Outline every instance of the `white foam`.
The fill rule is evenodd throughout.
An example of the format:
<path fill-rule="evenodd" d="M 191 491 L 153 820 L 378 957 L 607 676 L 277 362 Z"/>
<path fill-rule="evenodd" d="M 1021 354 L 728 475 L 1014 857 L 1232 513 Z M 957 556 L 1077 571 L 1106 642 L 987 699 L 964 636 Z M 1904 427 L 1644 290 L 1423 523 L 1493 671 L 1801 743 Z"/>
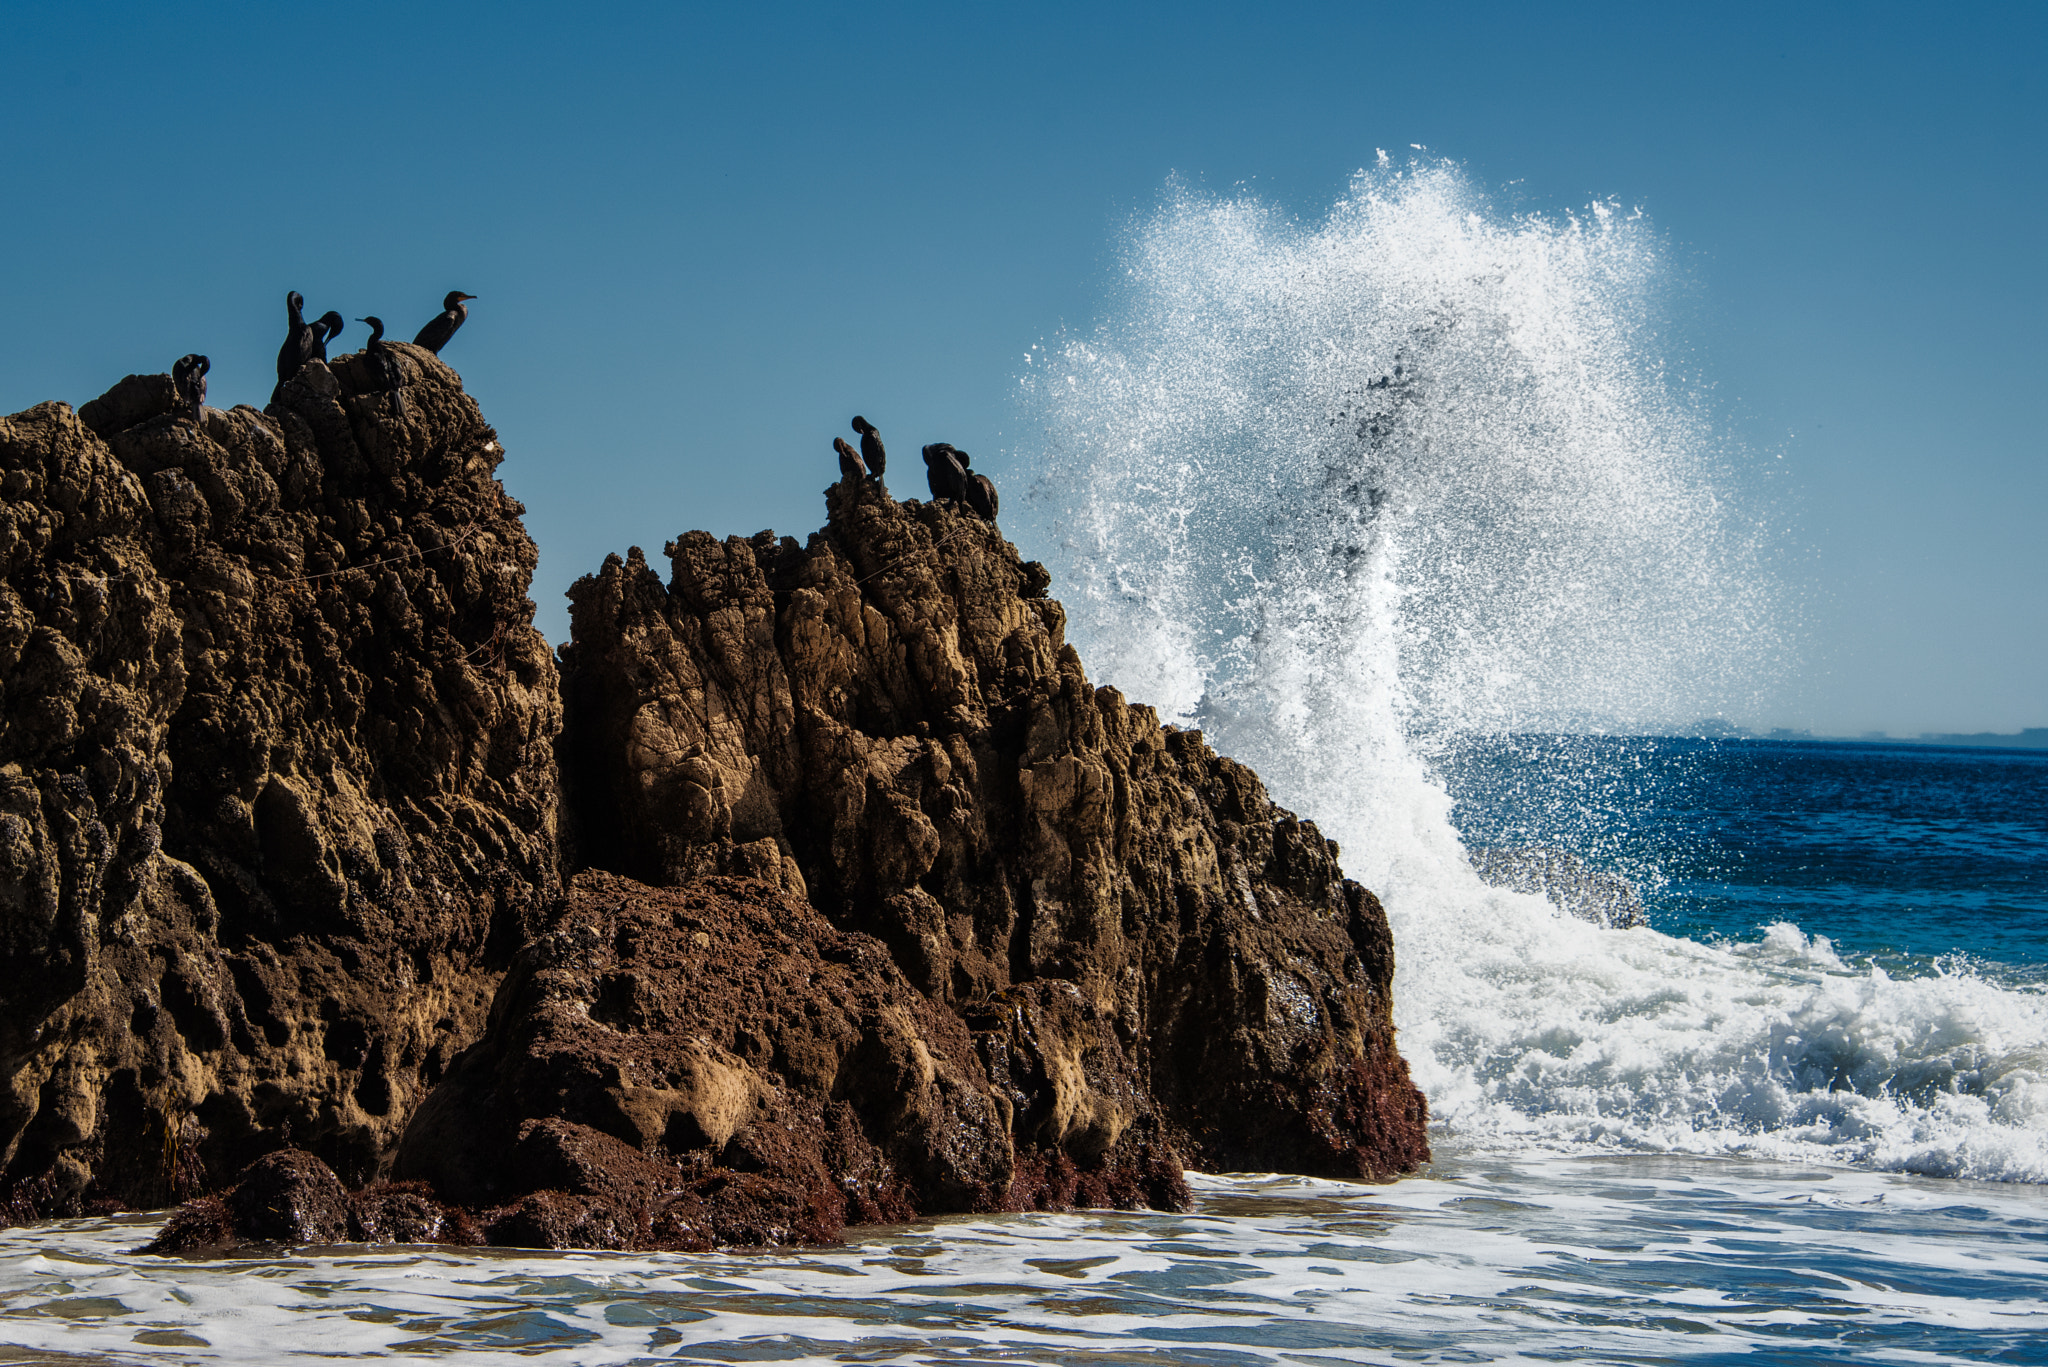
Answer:
<path fill-rule="evenodd" d="M 1705 945 L 1645 930 L 1612 933 L 1559 915 L 1539 900 L 1472 886 L 1455 902 L 1420 897 L 1411 886 L 1393 900 L 1400 965 L 1395 988 L 1403 1046 L 1440 1120 L 1468 1141 L 1572 1149 L 1627 1148 L 1852 1162 L 1929 1175 L 2048 1182 L 2048 999 L 1959 973 L 1898 981 L 1878 967 L 1852 970 L 1825 945 L 1782 925 L 1753 947 Z"/>
<path fill-rule="evenodd" d="M 1468 864 L 1428 757 L 1474 731 L 1656 728 L 1743 709 L 1778 685 L 1792 657 L 1791 613 L 1770 575 L 1771 541 L 1657 334 L 1658 242 L 1645 223 L 1606 204 L 1558 220 L 1495 214 L 1452 165 L 1422 162 L 1363 174 L 1322 222 L 1298 224 L 1254 198 L 1175 194 L 1132 240 L 1125 295 L 1097 334 L 1059 341 L 1019 381 L 1043 435 L 1044 479 L 1027 504 L 1084 657 L 1109 682 L 1208 733 L 1344 846 L 1346 870 L 1380 894 L 1395 930 L 1401 1043 L 1442 1127 L 1474 1143 L 1773 1155 L 1953 1176 L 2048 1182 L 2048 1002 L 1963 972 L 1899 981 L 1785 925 L 1750 947 L 1703 945 L 1646 931 L 1606 932 L 1559 915 L 1547 902 L 1482 886 Z"/>
<path fill-rule="evenodd" d="M 19 1355 L 92 1354 L 83 1360 L 249 1363 L 403 1357 L 475 1362 L 1073 1362 L 1394 1363 L 1422 1360 L 1776 1360 L 1786 1353 L 1880 1361 L 2022 1360 L 2048 1317 L 2039 1229 L 2048 1209 L 2038 1188 L 1976 1188 L 1863 1172 L 1638 1156 L 1620 1161 L 1526 1157 L 1507 1164 L 1456 1159 L 1386 1188 L 1262 1175 L 1193 1176 L 1197 1207 L 1186 1215 L 1105 1212 L 979 1217 L 860 1232 L 847 1247 L 748 1254 L 640 1255 L 400 1248 L 297 1249 L 220 1262 L 138 1257 L 130 1251 L 150 1230 L 134 1220 L 69 1222 L 0 1232 L 0 1333 Z"/>

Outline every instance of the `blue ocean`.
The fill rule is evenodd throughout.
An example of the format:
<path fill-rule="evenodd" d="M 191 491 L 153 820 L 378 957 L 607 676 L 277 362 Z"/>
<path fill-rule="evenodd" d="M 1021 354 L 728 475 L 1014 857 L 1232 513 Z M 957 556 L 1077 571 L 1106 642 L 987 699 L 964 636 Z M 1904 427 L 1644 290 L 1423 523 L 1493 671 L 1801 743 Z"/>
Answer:
<path fill-rule="evenodd" d="M 2014 986 L 2041 981 L 2048 968 L 2048 750 L 1846 741 L 1571 737 L 1526 737 L 1477 743 L 1443 766 L 1458 807 L 1456 824 L 1473 848 L 1569 848 L 1648 887 L 1651 925 L 1664 932 L 1699 940 L 1753 941 L 1771 924 L 1790 923 L 1839 947 L 1837 953 L 1902 974 L 1973 970 Z"/>

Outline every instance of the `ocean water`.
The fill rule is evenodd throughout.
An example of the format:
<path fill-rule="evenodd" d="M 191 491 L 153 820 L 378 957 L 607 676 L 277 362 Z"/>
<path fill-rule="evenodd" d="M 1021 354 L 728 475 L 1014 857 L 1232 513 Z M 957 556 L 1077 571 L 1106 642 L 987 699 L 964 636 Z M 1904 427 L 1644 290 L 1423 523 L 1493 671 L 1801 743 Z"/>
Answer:
<path fill-rule="evenodd" d="M 1459 802 L 1455 822 L 1471 847 L 1565 847 L 1646 887 L 1657 930 L 1702 941 L 1747 942 L 1778 922 L 1827 939 L 1843 953 L 1904 976 L 1974 972 L 2012 985 L 2041 982 L 2048 962 L 2048 751 L 1841 741 L 1523 736 L 1470 741 L 1437 765 Z"/>
<path fill-rule="evenodd" d="M 838 1250 L 659 1257 L 433 1249 L 271 1249 L 213 1263 L 137 1257 L 160 1215 L 0 1230 L 0 1361 L 265 1362 L 411 1356 L 469 1361 L 1183 1364 L 1466 1362 L 2048 1363 L 2048 755 L 1903 747 L 1658 739 L 1702 718 L 1759 716 L 1797 684 L 1802 607 L 1774 571 L 1787 550 L 1771 465 L 1727 444 L 1659 309 L 1667 275 L 1652 225 L 1616 203 L 1551 217 L 1500 213 L 1455 165 L 1378 160 L 1321 219 L 1303 222 L 1253 198 L 1174 192 L 1128 241 L 1123 281 L 1099 328 L 1037 347 L 1018 385 L 1038 488 L 1017 498 L 1005 530 L 1049 566 L 1090 671 L 1254 766 L 1278 798 L 1342 844 L 1346 871 L 1380 894 L 1395 933 L 1399 1043 L 1432 1104 L 1435 1163 L 1410 1179 L 1368 1186 L 1248 1173 L 1198 1176 L 1194 1211 L 1005 1216 L 861 1231 Z M 1641 888 L 1651 926 L 1607 931 L 1476 877 L 1471 848 L 1565 848 Z"/>
<path fill-rule="evenodd" d="M 1519 1362 L 1665 1363 L 2048 1362 L 2048 1297 L 2042 1293 L 2048 1198 L 2041 1190 L 1766 1163 L 1642 1157 L 1441 1160 L 1432 1174 L 1377 1188 L 1277 1177 L 1200 1178 L 1193 1212 L 1032 1215 L 871 1229 L 843 1249 L 736 1256 L 547 1255 L 412 1248 L 303 1248 L 226 1262 L 134 1258 L 148 1221 L 73 1221 L 8 1232 L 0 1289 L 0 1362 L 278 1362 L 396 1357 L 470 1362 L 693 1363 L 1201 1364 Z"/>
<path fill-rule="evenodd" d="M 1568 1150 L 1646 1150 L 1842 1163 L 1926 1175 L 2021 1183 L 2048 1182 L 2048 765 L 2048 754 L 1834 744 L 1548 737 L 1469 745 L 1442 766 L 1462 834 L 1473 846 L 1562 847 L 1638 880 L 1652 929 L 1622 933 L 1544 920 L 1508 899 L 1482 899 L 1457 924 L 1491 933 L 1486 948 L 1444 946 L 1436 926 L 1410 936 L 1408 944 L 1456 956 L 1456 965 L 1403 963 L 1419 988 L 1404 1046 L 1434 1078 L 1437 1115 L 1474 1142 Z"/>

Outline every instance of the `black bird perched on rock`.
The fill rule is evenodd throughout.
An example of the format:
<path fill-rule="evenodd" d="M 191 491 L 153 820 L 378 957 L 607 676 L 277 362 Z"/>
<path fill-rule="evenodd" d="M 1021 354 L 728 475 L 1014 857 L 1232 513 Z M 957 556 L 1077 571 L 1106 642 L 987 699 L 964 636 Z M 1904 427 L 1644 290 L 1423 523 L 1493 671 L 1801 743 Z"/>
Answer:
<path fill-rule="evenodd" d="M 886 463 L 886 453 L 877 429 L 857 414 L 851 421 L 852 428 L 861 435 L 860 453 L 871 479 L 879 483 L 882 479 Z"/>
<path fill-rule="evenodd" d="M 933 500 L 949 499 L 965 503 L 967 478 L 955 448 L 944 442 L 924 446 L 921 451 L 927 467 L 928 486 Z"/>
<path fill-rule="evenodd" d="M 974 472 L 971 468 L 971 459 L 968 453 L 956 447 L 949 447 L 961 466 L 965 478 L 964 493 L 966 502 L 983 519 L 992 522 L 996 519 L 999 500 L 994 484 L 987 476 Z"/>
<path fill-rule="evenodd" d="M 357 320 L 371 327 L 371 335 L 366 345 L 368 363 L 372 373 L 378 377 L 390 399 L 393 412 L 402 416 L 404 411 L 402 391 L 403 371 L 397 356 L 383 339 L 384 325 L 381 319 L 375 316 L 368 316 Z"/>
<path fill-rule="evenodd" d="M 315 338 L 315 328 L 307 324 L 303 317 L 303 297 L 298 291 L 290 291 L 287 296 L 288 326 L 287 336 L 279 351 L 277 359 L 278 388 L 295 376 L 310 357 Z"/>
<path fill-rule="evenodd" d="M 331 310 L 310 324 L 303 319 L 303 297 L 298 291 L 290 291 L 287 296 L 288 332 L 277 358 L 278 385 L 271 399 L 276 400 L 278 391 L 312 360 L 326 361 L 326 343 L 341 331 L 345 321 L 339 313 Z"/>
<path fill-rule="evenodd" d="M 842 438 L 835 437 L 833 444 L 838 456 L 842 479 L 857 482 L 865 479 L 868 472 L 858 453 Z"/>
<path fill-rule="evenodd" d="M 207 387 L 205 376 L 211 367 L 209 357 L 197 354 L 187 354 L 174 363 L 171 376 L 178 409 L 181 415 L 189 417 L 196 427 L 202 422 L 202 409 Z"/>
<path fill-rule="evenodd" d="M 428 322 L 415 337 L 414 344 L 425 347 L 437 355 L 466 320 L 467 312 L 464 302 L 477 297 L 460 291 L 451 291 L 444 297 L 443 312 Z"/>
<path fill-rule="evenodd" d="M 336 311 L 330 310 L 311 325 L 312 335 L 309 350 L 308 360 L 327 361 L 326 344 L 339 334 L 345 326 L 345 318 Z"/>
<path fill-rule="evenodd" d="M 968 505 L 983 519 L 992 523 L 995 521 L 999 502 L 995 487 L 988 477 L 979 473 L 967 472 L 964 492 Z"/>

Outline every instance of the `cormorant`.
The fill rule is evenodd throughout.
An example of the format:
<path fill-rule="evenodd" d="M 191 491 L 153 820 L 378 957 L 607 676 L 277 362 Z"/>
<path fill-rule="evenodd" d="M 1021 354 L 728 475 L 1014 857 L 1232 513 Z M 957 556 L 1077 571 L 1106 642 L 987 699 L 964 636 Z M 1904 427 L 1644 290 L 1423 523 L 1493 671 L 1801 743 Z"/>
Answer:
<path fill-rule="evenodd" d="M 877 429 L 857 414 L 852 420 L 851 427 L 861 435 L 860 454 L 872 480 L 878 483 L 882 480 L 886 463 L 886 453 Z"/>
<path fill-rule="evenodd" d="M 993 523 L 996 519 L 999 502 L 995 487 L 987 475 L 967 472 L 964 492 L 968 505 L 985 520 Z"/>
<path fill-rule="evenodd" d="M 443 312 L 428 322 L 415 337 L 414 343 L 438 354 L 466 320 L 467 312 L 463 302 L 477 297 L 460 291 L 451 291 L 444 297 Z"/>
<path fill-rule="evenodd" d="M 277 359 L 278 388 L 291 379 L 304 365 L 310 356 L 314 330 L 303 319 L 303 297 L 298 291 L 290 291 L 287 296 L 288 324 L 287 336 L 279 351 Z"/>
<path fill-rule="evenodd" d="M 202 422 L 202 409 L 207 387 L 205 376 L 211 367 L 209 357 L 197 354 L 187 354 L 174 363 L 171 375 L 174 392 L 180 414 L 189 417 L 196 427 Z"/>
<path fill-rule="evenodd" d="M 325 362 L 327 358 L 326 344 L 339 334 L 345 326 L 345 319 L 336 311 L 330 310 L 311 325 L 313 334 L 309 350 L 308 360 L 316 359 Z"/>
<path fill-rule="evenodd" d="M 833 444 L 838 456 L 842 479 L 857 482 L 865 479 L 868 472 L 858 453 L 842 438 L 835 437 Z"/>
<path fill-rule="evenodd" d="M 303 296 L 296 291 L 290 291 L 287 296 L 288 332 L 277 358 L 278 384 L 271 397 L 274 403 L 283 384 L 289 381 L 311 360 L 326 360 L 326 343 L 342 330 L 345 319 L 337 312 L 331 310 L 309 325 L 303 318 Z"/>
<path fill-rule="evenodd" d="M 922 454 L 927 466 L 928 485 L 933 500 L 951 499 L 957 502 L 965 502 L 967 480 L 953 447 L 943 442 L 923 446 Z"/>
<path fill-rule="evenodd" d="M 398 358 L 383 339 L 385 325 L 376 315 L 357 319 L 370 327 L 371 335 L 366 345 L 367 359 L 371 370 L 380 380 L 390 400 L 394 414 L 402 417 L 404 410 L 402 391 L 403 371 Z"/>

